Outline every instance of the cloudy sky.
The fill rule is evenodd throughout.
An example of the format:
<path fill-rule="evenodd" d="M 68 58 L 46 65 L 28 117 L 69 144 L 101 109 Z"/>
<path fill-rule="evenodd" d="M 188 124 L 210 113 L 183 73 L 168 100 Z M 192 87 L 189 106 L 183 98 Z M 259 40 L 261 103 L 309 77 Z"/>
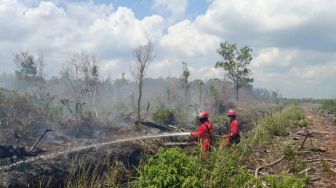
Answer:
<path fill-rule="evenodd" d="M 151 37 L 155 46 L 155 59 L 147 71 L 149 77 L 181 76 L 182 61 L 187 62 L 191 69 L 193 78 L 201 78 L 205 80 L 216 77 L 223 78 L 224 72 L 214 68 L 214 63 L 221 59 L 216 52 L 220 42 L 228 41 L 236 43 L 240 46 L 247 45 L 253 49 L 254 58 L 250 65 L 255 80 L 254 86 L 280 91 L 285 97 L 304 97 L 327 98 L 336 97 L 336 0 L 174 0 L 67 0 L 40 1 L 36 0 L 0 0 L 0 56 L 1 72 L 14 72 L 13 53 L 19 50 L 28 49 L 35 54 L 43 52 L 46 65 L 45 70 L 48 75 L 58 75 L 59 71 L 72 53 L 82 50 L 95 54 L 101 71 L 104 77 L 121 78 L 121 72 L 125 72 L 130 78 L 134 65 L 134 59 L 132 55 L 132 49 L 144 42 L 147 36 Z"/>

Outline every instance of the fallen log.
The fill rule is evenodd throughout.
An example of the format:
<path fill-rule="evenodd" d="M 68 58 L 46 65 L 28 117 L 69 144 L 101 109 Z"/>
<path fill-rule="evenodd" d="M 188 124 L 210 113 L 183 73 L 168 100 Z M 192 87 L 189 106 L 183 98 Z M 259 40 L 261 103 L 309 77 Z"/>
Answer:
<path fill-rule="evenodd" d="M 29 152 L 33 152 L 38 144 L 45 135 L 46 133 L 51 131 L 53 131 L 49 129 L 45 129 L 45 130 L 41 136 L 37 139 L 31 147 L 30 146 Z"/>
<path fill-rule="evenodd" d="M 333 132 L 320 131 L 316 130 L 312 130 L 312 132 L 310 133 L 315 134 L 333 134 Z"/>
<path fill-rule="evenodd" d="M 310 181 L 316 181 L 321 180 L 321 177 L 311 177 Z"/>
<path fill-rule="evenodd" d="M 315 147 L 317 148 L 311 148 L 310 150 L 313 152 L 324 152 L 328 151 L 324 148 L 320 147 Z"/>
<path fill-rule="evenodd" d="M 40 150 L 41 151 L 27 151 L 25 147 L 15 147 L 11 145 L 8 146 L 4 145 L 2 146 L 0 146 L 0 159 L 10 158 L 11 159 L 17 158 L 22 159 L 26 158 L 24 157 L 36 156 L 44 151 Z"/>
<path fill-rule="evenodd" d="M 134 123 L 139 124 L 149 127 L 159 129 L 161 131 L 172 131 L 172 129 L 168 127 L 161 125 L 151 122 L 145 121 L 138 121 Z"/>
<path fill-rule="evenodd" d="M 255 178 L 258 178 L 258 174 L 261 169 L 269 167 L 274 165 L 278 163 L 284 159 L 285 157 L 285 155 L 284 155 L 275 161 L 271 163 L 261 166 L 257 167 L 255 171 Z"/>
<path fill-rule="evenodd" d="M 332 159 L 312 159 L 310 160 L 303 160 L 306 162 L 314 162 L 325 161 L 332 162 L 336 163 L 336 160 Z"/>
<path fill-rule="evenodd" d="M 311 136 L 313 134 L 333 134 L 333 132 L 320 131 L 316 130 L 301 130 L 302 131 L 299 131 L 295 133 L 291 134 L 294 135 L 306 136 L 307 135 L 307 131 L 308 131 L 309 136 Z"/>
<path fill-rule="evenodd" d="M 0 159 L 8 158 L 12 159 L 11 160 L 15 158 L 24 159 L 25 157 L 29 157 L 36 156 L 39 154 L 45 152 L 42 150 L 36 150 L 36 148 L 38 144 L 45 135 L 48 132 L 52 130 L 46 129 L 43 133 L 34 143 L 28 150 L 25 147 L 8 145 L 0 145 Z M 17 134 L 15 132 L 14 136 L 16 140 L 17 138 Z"/>

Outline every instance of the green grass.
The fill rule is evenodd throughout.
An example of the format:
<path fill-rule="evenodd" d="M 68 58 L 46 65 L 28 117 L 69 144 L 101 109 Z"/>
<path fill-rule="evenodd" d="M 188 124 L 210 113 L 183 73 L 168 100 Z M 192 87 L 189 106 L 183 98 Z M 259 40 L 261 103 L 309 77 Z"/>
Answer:
<path fill-rule="evenodd" d="M 294 106 L 290 106 L 285 108 L 282 111 L 273 113 L 271 116 L 266 116 L 268 117 L 263 118 L 257 122 L 256 128 L 253 132 L 252 130 L 251 142 L 256 145 L 262 144 L 261 145 L 269 144 L 271 140 L 274 136 L 287 136 L 289 133 L 289 127 L 293 126 L 297 126 L 304 127 L 308 125 L 308 121 L 305 116 L 303 110 L 298 107 Z"/>
<path fill-rule="evenodd" d="M 321 108 L 326 110 L 332 113 L 336 114 L 336 99 L 329 99 L 325 100 L 322 100 L 321 103 Z"/>
<path fill-rule="evenodd" d="M 120 174 L 125 168 L 122 163 L 117 161 L 112 164 L 109 161 L 107 156 L 104 160 L 99 161 L 91 159 L 90 154 L 85 158 L 75 158 L 71 164 L 75 164 L 69 168 L 68 174 L 65 180 L 65 187 L 68 188 L 78 187 L 85 188 L 91 188 L 112 187 L 118 187 L 118 178 L 122 175 Z M 91 155 L 95 155 L 92 152 Z"/>

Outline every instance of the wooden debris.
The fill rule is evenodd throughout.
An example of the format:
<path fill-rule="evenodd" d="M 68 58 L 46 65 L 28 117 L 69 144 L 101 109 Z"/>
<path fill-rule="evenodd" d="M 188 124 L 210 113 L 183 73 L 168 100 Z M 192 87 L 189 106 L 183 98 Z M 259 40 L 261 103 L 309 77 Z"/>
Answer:
<path fill-rule="evenodd" d="M 261 166 L 257 167 L 255 171 L 255 177 L 258 178 L 258 174 L 261 169 L 269 167 L 274 165 L 278 163 L 284 159 L 285 157 L 285 155 L 284 155 L 275 161 L 271 163 Z"/>
<path fill-rule="evenodd" d="M 331 171 L 335 173 L 336 173 L 336 169 L 330 168 Z"/>
<path fill-rule="evenodd" d="M 332 132 L 321 131 L 315 130 L 314 130 L 303 130 L 299 131 L 292 135 L 296 135 L 305 136 L 307 135 L 307 131 L 308 131 L 309 135 L 316 134 L 332 134 Z"/>
<path fill-rule="evenodd" d="M 195 145 L 195 143 L 193 142 L 167 142 L 169 143 L 165 143 L 162 145 L 166 147 L 177 146 L 188 146 Z"/>
<path fill-rule="evenodd" d="M 146 121 L 138 121 L 134 123 L 139 124 L 149 127 L 159 129 L 161 131 L 169 131 L 173 130 L 169 127 L 162 125 L 157 124 L 152 122 Z"/>
<path fill-rule="evenodd" d="M 321 159 L 317 158 L 319 159 L 304 160 L 304 161 L 309 162 L 314 162 L 325 161 L 332 162 L 336 163 L 336 160 L 332 159 Z"/>
<path fill-rule="evenodd" d="M 311 148 L 311 151 L 316 152 L 324 152 L 328 151 L 324 148 L 320 147 L 314 147 L 316 148 Z"/>
<path fill-rule="evenodd" d="M 310 169 L 311 171 L 311 167 L 309 167 L 299 172 L 298 174 L 300 174 L 307 173 Z"/>
<path fill-rule="evenodd" d="M 316 130 L 312 130 L 312 134 L 332 134 L 332 132 L 320 131 Z"/>
<path fill-rule="evenodd" d="M 309 180 L 312 181 L 316 181 L 321 180 L 321 177 L 313 177 Z"/>
<path fill-rule="evenodd" d="M 304 139 L 300 146 L 299 150 L 302 150 L 307 139 L 311 134 L 309 131 L 306 131 L 306 134 Z"/>

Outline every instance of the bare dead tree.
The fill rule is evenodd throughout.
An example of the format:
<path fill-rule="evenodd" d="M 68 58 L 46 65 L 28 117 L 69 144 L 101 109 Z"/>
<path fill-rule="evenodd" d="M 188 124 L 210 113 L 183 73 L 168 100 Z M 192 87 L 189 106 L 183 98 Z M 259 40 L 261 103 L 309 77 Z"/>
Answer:
<path fill-rule="evenodd" d="M 138 92 L 137 111 L 137 120 L 140 121 L 141 101 L 142 97 L 142 93 L 143 83 L 145 75 L 145 71 L 148 66 L 152 61 L 154 57 L 153 52 L 154 50 L 153 45 L 151 39 L 147 39 L 147 40 L 146 44 L 142 45 L 140 45 L 134 49 L 133 54 L 136 59 L 137 68 L 136 77 L 136 82 L 138 86 Z"/>
<path fill-rule="evenodd" d="M 202 93 L 203 89 L 203 88 L 205 84 L 202 80 L 200 80 L 198 81 L 199 91 L 199 105 L 202 105 L 202 97 L 203 91 Z"/>
<path fill-rule="evenodd" d="M 39 53 L 39 55 L 37 60 L 38 68 L 37 76 L 41 78 L 41 79 L 44 78 L 44 68 L 45 64 L 44 59 L 44 55 L 42 51 Z"/>
<path fill-rule="evenodd" d="M 63 68 L 61 72 L 62 77 L 69 85 L 73 95 L 74 105 L 74 113 L 77 120 L 79 115 L 82 109 L 83 104 L 83 97 L 89 97 L 92 105 L 92 109 L 98 118 L 98 112 L 96 109 L 96 95 L 101 81 L 99 80 L 98 67 L 96 63 L 96 59 L 94 55 L 91 55 L 83 51 L 73 54 Z"/>
<path fill-rule="evenodd" d="M 99 118 L 99 114 L 96 108 L 96 98 L 99 86 L 100 86 L 102 82 L 101 81 L 99 77 L 98 67 L 96 63 L 96 58 L 93 56 L 91 56 L 91 61 L 90 63 L 86 65 L 86 69 L 87 69 L 85 81 L 87 85 L 88 93 L 91 100 L 92 106 L 92 108 L 97 118 L 98 116 Z"/>
<path fill-rule="evenodd" d="M 188 96 L 190 87 L 190 83 L 189 78 L 191 74 L 189 68 L 188 70 L 187 64 L 186 62 L 182 62 L 183 66 L 183 71 L 181 77 L 181 81 L 182 87 L 184 90 L 184 101 L 185 105 L 188 105 Z"/>

